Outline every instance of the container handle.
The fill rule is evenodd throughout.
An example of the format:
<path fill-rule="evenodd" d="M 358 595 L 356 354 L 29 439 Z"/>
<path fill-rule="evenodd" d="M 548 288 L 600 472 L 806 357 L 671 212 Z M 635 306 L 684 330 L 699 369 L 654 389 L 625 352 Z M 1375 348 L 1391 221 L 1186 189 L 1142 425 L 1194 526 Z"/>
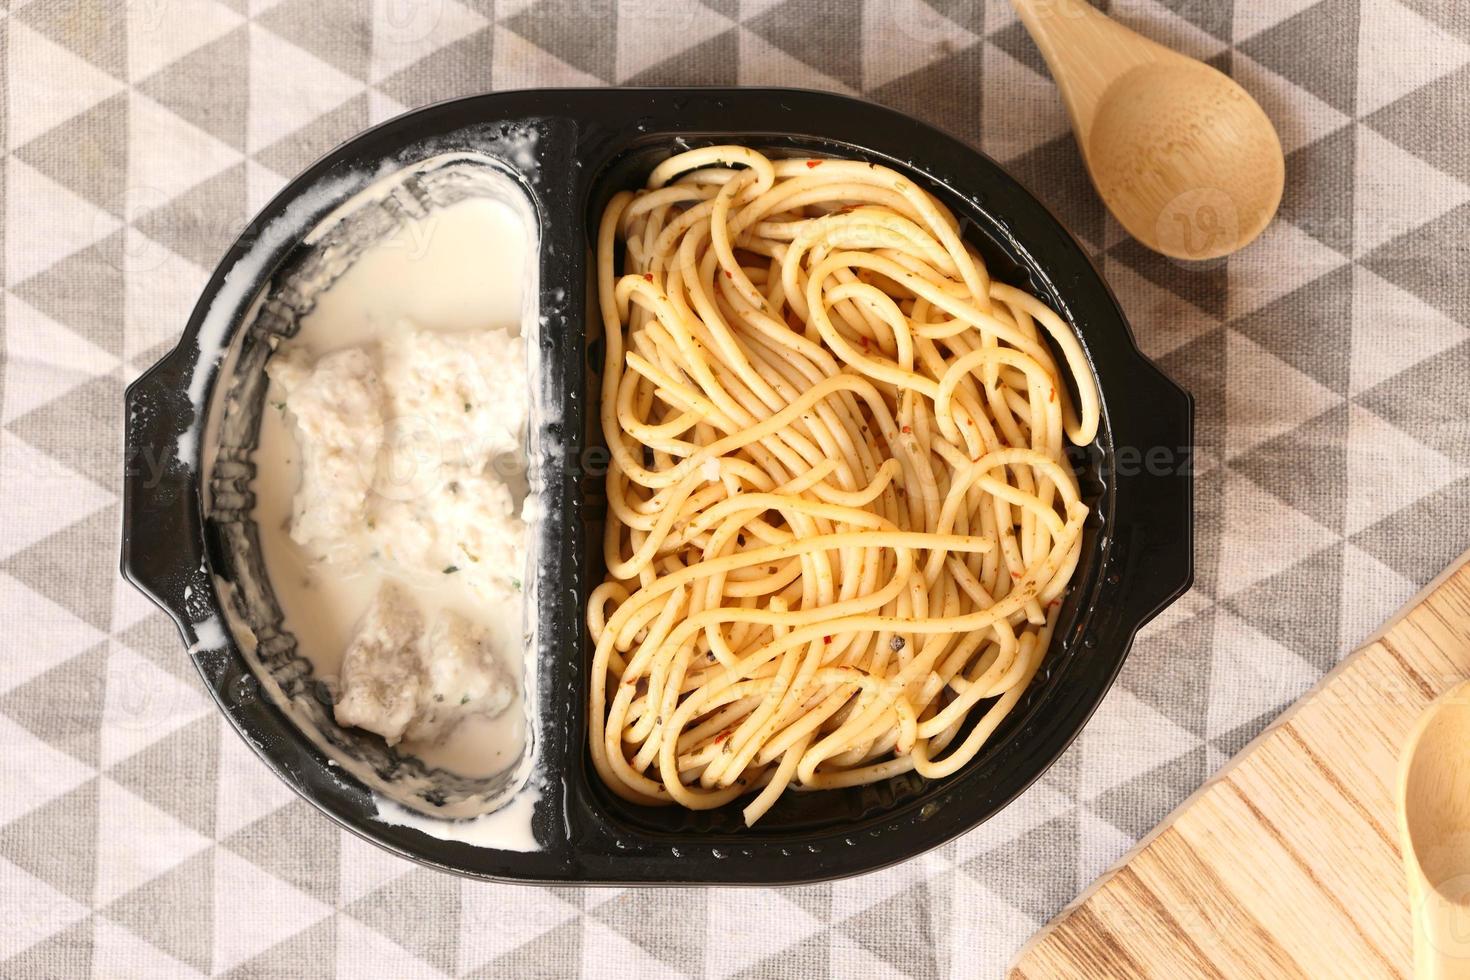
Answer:
<path fill-rule="evenodd" d="M 1141 627 L 1192 586 L 1194 577 L 1193 535 L 1194 403 L 1191 395 L 1147 361 L 1135 379 L 1132 400 L 1128 402 L 1130 447 L 1115 447 L 1115 458 L 1121 449 L 1131 452 L 1129 459 L 1114 458 L 1117 476 L 1130 484 L 1129 507 L 1115 514 L 1117 533 L 1129 542 L 1125 557 L 1130 588 L 1130 613 Z M 1188 538 L 1180 548 L 1179 535 Z"/>
<path fill-rule="evenodd" d="M 210 586 L 206 563 L 198 483 L 198 440 L 186 436 L 194 427 L 196 411 L 187 394 L 189 379 L 195 368 L 195 351 L 186 341 L 133 382 L 125 391 L 125 445 L 122 520 L 121 569 L 123 576 L 172 617 L 189 644 L 197 642 L 195 623 L 212 617 Z"/>

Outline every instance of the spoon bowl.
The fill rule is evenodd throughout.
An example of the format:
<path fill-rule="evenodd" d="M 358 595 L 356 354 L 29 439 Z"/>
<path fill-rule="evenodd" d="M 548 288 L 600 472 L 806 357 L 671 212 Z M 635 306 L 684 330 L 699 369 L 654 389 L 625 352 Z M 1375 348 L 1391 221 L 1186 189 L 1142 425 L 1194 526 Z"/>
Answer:
<path fill-rule="evenodd" d="M 1285 183 L 1284 159 L 1277 133 L 1261 107 L 1232 79 L 1209 66 L 1143 38 L 1078 0 L 1011 0 L 1058 82 L 1087 168 L 1103 202 L 1131 235 L 1152 249 L 1179 259 L 1197 261 L 1228 255 L 1255 239 L 1275 215 Z"/>
<path fill-rule="evenodd" d="M 1091 176 L 1104 202 L 1131 235 L 1158 251 L 1180 259 L 1204 260 L 1226 255 L 1255 239 L 1271 220 L 1280 202 L 1285 168 L 1275 132 L 1259 105 L 1234 81 L 1209 66 L 1185 58 L 1140 65 L 1119 77 L 1103 92 L 1085 151 Z"/>
<path fill-rule="evenodd" d="M 1425 711 L 1408 738 L 1401 760 L 1399 784 L 1399 827 L 1414 924 L 1415 976 L 1421 978 L 1470 977 L 1470 681 L 1449 690 Z"/>

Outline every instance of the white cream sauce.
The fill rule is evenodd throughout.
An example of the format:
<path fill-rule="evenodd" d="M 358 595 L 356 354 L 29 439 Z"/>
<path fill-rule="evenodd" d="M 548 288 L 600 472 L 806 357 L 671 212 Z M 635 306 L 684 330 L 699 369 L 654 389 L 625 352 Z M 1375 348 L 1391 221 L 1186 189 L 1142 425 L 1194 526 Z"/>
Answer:
<path fill-rule="evenodd" d="M 502 807 L 490 813 L 468 820 L 446 821 L 427 816 L 380 797 L 377 801 L 378 819 L 381 823 L 411 828 L 432 837 L 469 844 L 473 846 L 521 852 L 537 851 L 539 847 L 532 830 L 532 820 L 535 805 L 540 799 L 540 792 L 533 786 L 528 786 Z"/>
<path fill-rule="evenodd" d="M 438 331 L 500 330 L 519 335 L 525 306 L 529 235 L 524 219 L 506 204 L 489 198 L 475 198 L 435 211 L 365 253 L 319 300 L 289 345 L 313 360 L 348 347 L 370 347 L 414 329 Z M 257 466 L 255 513 L 266 567 L 289 628 L 319 677 L 335 680 L 356 626 L 385 577 L 383 562 L 322 563 L 289 535 L 293 498 L 300 484 L 300 456 L 280 383 L 272 380 L 254 458 Z M 447 609 L 489 630 L 504 668 L 516 679 L 517 699 L 496 717 L 470 716 L 437 745 L 404 741 L 400 747 L 431 765 L 471 777 L 495 775 L 517 760 L 525 743 L 523 611 L 520 593 L 489 597 L 471 586 L 468 575 L 393 575 L 430 621 Z M 494 392 L 493 397 L 531 399 L 528 386 L 517 392 Z M 523 473 L 516 483 L 517 496 L 525 493 Z"/>

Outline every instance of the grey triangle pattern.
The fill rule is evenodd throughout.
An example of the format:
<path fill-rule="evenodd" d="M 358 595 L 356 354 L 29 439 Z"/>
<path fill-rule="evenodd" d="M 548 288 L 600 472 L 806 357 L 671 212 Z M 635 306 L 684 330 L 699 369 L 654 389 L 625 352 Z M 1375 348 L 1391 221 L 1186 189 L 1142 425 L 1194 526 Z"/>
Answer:
<path fill-rule="evenodd" d="M 1135 839 L 1142 837 L 1160 819 L 1159 814 L 1168 814 L 1202 783 L 1209 772 L 1206 746 L 1202 744 L 1156 768 L 1104 792 L 1088 804 L 1089 810 Z"/>
<path fill-rule="evenodd" d="M 308 126 L 279 140 L 254 155 L 256 159 L 277 173 L 292 176 L 302 171 L 332 148 L 367 127 L 369 120 L 368 97 L 365 93 L 350 99 L 326 114 L 319 117 Z"/>
<path fill-rule="evenodd" d="M 582 971 L 584 936 L 584 929 L 581 919 L 574 918 L 550 930 L 468 974 L 469 980 L 499 980 L 503 978 L 523 978 L 527 980 L 556 980 L 579 975 Z"/>
<path fill-rule="evenodd" d="M 96 850 L 98 811 L 98 780 L 93 778 L 67 793 L 47 803 L 0 829 L 0 855 L 84 906 L 91 903 L 96 875 Z"/>
<path fill-rule="evenodd" d="M 614 81 L 616 66 L 617 9 L 613 0 L 538 0 L 533 5 L 503 21 L 504 26 L 531 43 L 554 54 L 567 64 L 607 82 Z M 577 29 L 567 31 L 567 26 L 574 23 Z"/>
<path fill-rule="evenodd" d="M 1278 358 L 1335 392 L 1345 394 L 1349 385 L 1352 316 L 1351 267 L 1344 265 L 1231 324 L 1232 329 L 1256 342 Z"/>
<path fill-rule="evenodd" d="M 1343 58 L 1343 52 L 1357 50 L 1360 16 L 1359 0 L 1323 0 L 1238 45 L 1242 52 L 1347 115 L 1354 114 L 1357 76 L 1356 59 Z"/>
<path fill-rule="evenodd" d="M 738 80 L 739 50 L 739 30 L 732 29 L 720 33 L 693 47 L 687 48 L 625 80 L 623 84 L 630 86 L 682 86 L 699 85 L 720 86 L 735 85 Z"/>
<path fill-rule="evenodd" d="M 1279 716 L 1281 708 L 1277 707 L 1265 712 L 1227 732 L 1210 740 L 1210 745 L 1228 757 L 1232 757 L 1241 751 Z"/>
<path fill-rule="evenodd" d="M 1050 78 L 1050 72 L 1039 50 L 1021 22 L 1016 19 L 988 36 L 987 41 L 1020 63 L 1030 68 L 1038 74 Z"/>
<path fill-rule="evenodd" d="M 120 92 L 37 137 L 14 152 L 17 157 L 96 206 L 115 215 L 121 215 L 124 208 L 124 192 L 127 179 L 127 160 L 114 152 L 114 147 L 126 144 L 128 129 L 128 97 L 126 92 Z M 78 159 L 85 161 L 85 166 L 77 166 Z"/>
<path fill-rule="evenodd" d="M 1101 249 L 1106 212 L 1088 180 L 1076 142 L 1069 133 L 1005 162 L 1011 173 L 1024 184 L 1055 214 L 1068 216 L 1068 229 L 1096 252 Z M 1069 174 L 1069 179 L 1057 180 L 1057 174 Z"/>
<path fill-rule="evenodd" d="M 1470 342 L 1465 342 L 1425 360 L 1357 397 L 1355 401 L 1367 407 L 1421 443 L 1440 452 L 1463 465 L 1470 465 L 1470 361 Z M 1409 399 L 1403 394 L 1410 385 L 1438 392 L 1434 399 Z"/>
<path fill-rule="evenodd" d="M 396 73 L 381 84 L 379 88 L 405 106 L 414 107 L 442 99 L 475 94 L 489 89 L 495 30 L 494 26 L 483 28 L 455 41 Z"/>
<path fill-rule="evenodd" d="M 986 29 L 986 0 L 924 0 L 925 5 L 954 23 L 977 35 L 983 35 Z"/>
<path fill-rule="evenodd" d="M 793 977 L 831 977 L 831 954 L 830 941 L 824 933 L 819 933 L 761 960 L 755 964 L 733 975 L 729 980 L 789 980 Z"/>
<path fill-rule="evenodd" d="M 159 361 L 177 345 L 177 338 L 170 338 L 156 344 L 152 347 L 135 354 L 129 362 L 131 368 L 140 372 L 146 369 Z"/>
<path fill-rule="evenodd" d="M 632 890 L 594 908 L 589 914 L 673 969 L 691 977 L 703 975 L 705 945 L 701 937 L 707 914 L 707 897 L 705 893 L 655 892 Z"/>
<path fill-rule="evenodd" d="M 0 213 L 8 213 L 8 156 L 0 153 Z M 7 350 L 5 303 L 0 302 L 0 350 Z M 9 113 L 7 105 L 6 111 L 0 111 L 0 138 L 9 143 Z M 8 45 L 9 26 L 8 22 L 0 22 L 0 45 Z M 0 263 L 0 286 L 8 285 L 11 277 L 5 263 Z M 0 370 L 0 406 L 4 405 L 5 384 L 3 377 L 4 372 Z M 0 250 L 6 246 L 6 233 L 4 228 L 0 226 Z"/>
<path fill-rule="evenodd" d="M 782 891 L 782 897 L 796 905 L 819 922 L 830 923 L 833 918 L 833 889 L 829 882 L 788 888 Z"/>
<path fill-rule="evenodd" d="M 1203 31 L 1224 42 L 1230 42 L 1233 38 L 1235 5 L 1231 3 L 1207 2 L 1202 3 L 1197 0 L 1159 0 L 1160 4 Z"/>
<path fill-rule="evenodd" d="M 1234 48 L 1225 48 L 1213 56 L 1203 59 L 1205 63 L 1226 75 L 1232 75 L 1234 67 Z"/>
<path fill-rule="evenodd" d="M 1464 11 L 1453 4 L 1447 4 L 1440 0 L 1398 0 L 1403 5 L 1464 41 L 1470 42 L 1470 20 L 1464 16 Z"/>
<path fill-rule="evenodd" d="M 207 179 L 165 204 L 136 218 L 135 225 L 140 231 L 172 252 L 206 268 L 218 258 L 244 229 L 248 216 L 246 212 L 246 168 L 243 162 L 232 166 Z"/>
<path fill-rule="evenodd" d="M 74 53 L 87 62 L 125 81 L 127 77 L 126 12 L 124 5 L 95 3 L 88 0 L 53 0 L 53 2 L 32 3 L 14 12 L 17 18 L 49 40 Z"/>
<path fill-rule="evenodd" d="M 1347 256 L 1353 248 L 1354 222 L 1353 198 L 1355 187 L 1356 124 L 1349 124 L 1307 145 L 1294 150 L 1286 156 L 1288 194 L 1284 194 L 1278 216 Z"/>
<path fill-rule="evenodd" d="M 1053 791 L 1058 793 L 1071 803 L 1075 803 L 1079 801 L 1083 758 L 1082 744 L 1075 741 L 1048 770 L 1042 777 L 1043 784 Z"/>
<path fill-rule="evenodd" d="M 7 326 L 6 303 L 0 301 L 0 349 L 3 349 L 8 342 L 7 333 Z M 6 385 L 3 372 L 0 372 L 0 405 L 3 405 L 6 391 Z M 3 192 L 0 192 L 0 208 L 4 205 Z M 0 169 L 0 186 L 3 186 L 3 169 Z M 3 245 L 3 229 L 0 229 L 0 245 Z"/>
<path fill-rule="evenodd" d="M 219 723 L 212 713 L 189 723 L 108 769 L 107 775 L 117 783 L 204 836 L 213 838 L 217 814 L 216 808 L 219 743 Z"/>
<path fill-rule="evenodd" d="M 733 21 L 738 19 L 740 15 L 740 0 L 699 0 L 700 4 Z"/>
<path fill-rule="evenodd" d="M 334 980 L 337 975 L 335 964 L 337 945 L 337 916 L 326 916 L 319 922 L 235 967 L 223 975 L 230 980 L 262 980 L 291 977 L 295 980 Z"/>
<path fill-rule="evenodd" d="M 196 49 L 137 84 L 139 90 L 198 128 L 237 149 L 245 149 L 249 98 L 249 28 L 244 25 Z"/>
<path fill-rule="evenodd" d="M 1470 123 L 1462 112 L 1444 112 L 1445 101 L 1458 98 L 1470 88 L 1470 66 L 1466 66 L 1374 112 L 1364 120 L 1368 125 L 1395 143 L 1463 181 L 1470 182 L 1470 163 L 1463 149 L 1470 140 Z"/>
<path fill-rule="evenodd" d="M 1341 590 L 1344 545 L 1340 542 L 1308 557 L 1287 569 L 1223 600 L 1223 604 L 1270 637 L 1301 656 L 1323 674 L 1335 665 L 1341 652 L 1337 647 L 1339 609 L 1335 603 L 1322 601 L 1322 596 L 1338 594 Z"/>
<path fill-rule="evenodd" d="M 0 110 L 0 139 L 4 139 L 4 145 L 9 146 L 10 112 L 7 97 L 3 110 Z M 9 51 L 10 25 L 8 19 L 0 22 L 0 51 Z M 7 181 L 0 179 L 0 207 L 4 204 L 4 191 Z M 4 157 L 0 155 L 0 178 L 4 178 Z M 6 281 L 4 273 L 0 271 L 0 285 Z M 0 245 L 4 244 L 4 235 L 0 232 Z"/>
<path fill-rule="evenodd" d="M 1054 909 L 1070 900 L 1083 883 L 1076 880 L 1076 845 L 1079 823 L 1078 810 L 1072 809 L 964 862 L 960 869 L 1017 910 L 1039 921 L 1049 918 Z M 1033 873 L 1036 867 L 1055 868 L 1054 872 L 1043 875 Z"/>
<path fill-rule="evenodd" d="M 161 668 L 183 681 L 192 682 L 198 677 L 198 673 L 187 656 L 182 656 L 173 647 L 179 640 L 179 629 L 166 614 L 155 611 L 116 635 L 117 640 Z"/>
<path fill-rule="evenodd" d="M 1411 582 L 1427 582 L 1463 552 L 1463 541 L 1449 533 L 1424 533 L 1424 529 L 1444 529 L 1457 527 L 1470 498 L 1470 476 L 1450 483 L 1351 537 L 1351 542 Z"/>
<path fill-rule="evenodd" d="M 109 630 L 112 613 L 112 570 L 93 560 L 93 556 L 104 554 L 116 545 L 119 510 L 115 505 L 103 508 L 95 514 L 56 533 L 0 561 L 0 570 L 12 575 L 41 594 L 55 594 L 63 606 L 79 619 L 103 631 Z M 66 587 L 64 592 L 57 591 L 60 586 Z"/>
<path fill-rule="evenodd" d="M 396 879 L 348 906 L 344 911 L 396 942 L 405 949 L 446 973 L 453 973 L 457 967 L 460 906 L 459 882 L 453 878 L 420 869 Z M 433 918 L 403 915 L 403 910 L 408 908 L 435 909 Z"/>
<path fill-rule="evenodd" d="M 74 978 L 91 976 L 94 959 L 94 926 L 90 916 L 11 957 L 0 962 L 0 975 L 19 978 Z"/>
<path fill-rule="evenodd" d="M 964 91 L 956 92 L 953 98 L 937 99 L 934 94 L 941 89 L 937 82 L 940 78 L 958 75 L 980 77 L 983 61 L 984 43 L 978 41 L 953 52 L 909 74 L 900 77 L 868 92 L 869 98 L 912 115 L 922 117 L 975 146 L 981 139 L 981 109 L 973 92 Z"/>
<path fill-rule="evenodd" d="M 838 928 L 851 939 L 897 972 L 916 977 L 941 977 L 948 966 L 942 962 L 942 953 L 948 949 L 949 934 L 954 917 L 951 899 L 952 889 L 949 875 L 940 875 L 925 882 L 904 890 L 843 921 Z M 916 936 L 924 938 L 919 943 L 911 940 Z"/>
<path fill-rule="evenodd" d="M 13 286 L 12 291 L 30 305 L 112 355 L 121 357 L 123 345 L 124 303 L 124 234 L 119 231 L 65 258 L 38 274 Z"/>
<path fill-rule="evenodd" d="M 369 6 L 353 0 L 288 0 L 267 9 L 257 19 L 259 23 L 352 77 L 366 80 L 373 42 L 372 12 Z"/>
<path fill-rule="evenodd" d="M 1463 323 L 1470 323 L 1470 285 L 1459 274 L 1459 249 L 1470 234 L 1470 204 L 1465 204 L 1376 248 L 1361 260 L 1364 266 Z"/>
<path fill-rule="evenodd" d="M 7 426 L 12 432 L 34 445 L 47 445 L 55 458 L 104 487 L 114 485 L 119 467 L 114 455 L 122 420 L 122 381 L 114 373 L 96 377 L 67 393 L 66 397 L 54 400 L 16 419 Z"/>
<path fill-rule="evenodd" d="M 339 891 L 338 832 L 330 823 L 320 820 L 319 815 L 310 804 L 298 799 L 264 816 L 222 840 L 220 845 L 327 905 L 334 904 Z"/>
<path fill-rule="evenodd" d="M 1256 483 L 1335 533 L 1342 534 L 1348 481 L 1345 443 L 1348 431 L 1348 410 L 1345 402 L 1231 461 L 1231 468 L 1249 477 Z M 1310 474 L 1310 480 L 1302 480 L 1302 474 Z"/>
<path fill-rule="evenodd" d="M 1204 737 L 1210 688 L 1210 651 L 1215 625 L 1215 610 L 1210 606 L 1189 619 L 1163 630 L 1155 630 L 1139 638 L 1118 680 L 1124 687 L 1177 725 L 1199 737 Z"/>
<path fill-rule="evenodd" d="M 1206 314 L 1216 317 L 1224 316 L 1229 291 L 1227 265 L 1221 260 L 1198 263 L 1185 263 L 1165 257 L 1149 250 L 1131 238 L 1126 238 L 1107 251 L 1108 259 L 1118 261 L 1154 284 L 1193 304 Z"/>
<path fill-rule="evenodd" d="M 110 903 L 102 912 L 111 920 L 167 954 L 205 974 L 212 972 L 214 858 L 212 849 L 207 849 Z M 161 914 L 162 910 L 173 910 L 173 914 Z"/>
<path fill-rule="evenodd" d="M 786 0 L 744 23 L 747 27 L 774 46 L 825 75 L 856 89 L 862 88 L 862 4 L 839 0 Z M 795 23 L 811 25 L 808 30 L 791 30 Z"/>
<path fill-rule="evenodd" d="M 1196 449 L 1201 452 L 1221 454 L 1224 450 L 1226 431 L 1225 411 L 1226 407 L 1226 329 L 1212 328 L 1192 341 L 1179 347 L 1158 359 L 1160 366 L 1190 392 L 1196 403 Z"/>
<path fill-rule="evenodd" d="M 100 754 L 100 731 L 107 644 L 103 642 L 71 658 L 17 687 L 0 695 L 0 711 L 51 746 L 90 766 L 97 766 Z M 16 651 L 24 656 L 24 648 Z"/>
<path fill-rule="evenodd" d="M 1224 453 L 1227 430 L 1226 399 L 1226 330 L 1219 327 L 1159 358 L 1160 366 L 1191 393 L 1195 401 L 1195 443 L 1192 464 L 1197 474 L 1210 459 L 1219 459 Z M 1216 597 L 1224 532 L 1224 483 L 1218 476 L 1212 479 L 1196 477 L 1194 493 L 1195 546 L 1196 551 L 1194 591 L 1208 598 Z"/>
<path fill-rule="evenodd" d="M 20 654 L 74 618 L 81 651 L 7 686 L 0 704 L 25 772 L 57 772 L 69 787 L 0 821 L 0 858 L 18 879 L 80 914 L 22 938 L 23 917 L 0 920 L 0 974 L 7 976 L 134 976 L 116 941 L 137 936 L 134 953 L 180 972 L 257 977 L 346 974 L 348 929 L 403 948 L 404 972 L 487 977 L 568 977 L 590 972 L 717 976 L 715 892 L 556 891 L 574 917 L 492 956 L 460 931 L 459 899 L 468 885 L 419 869 L 359 886 L 333 826 L 300 801 L 260 797 L 249 779 L 221 786 L 223 724 L 212 714 L 120 730 L 109 721 L 119 664 L 202 696 L 174 627 L 115 583 L 122 386 L 174 344 L 139 319 L 185 323 L 193 298 L 176 280 L 186 263 L 202 279 L 245 224 L 250 201 L 386 111 L 491 90 L 500 77 L 530 86 L 564 66 L 612 82 L 620 51 L 648 64 L 628 84 L 734 84 L 753 73 L 803 87 L 841 84 L 977 145 L 1006 146 L 1004 165 L 1031 186 L 1098 258 L 1145 349 L 1196 398 L 1195 593 L 1140 634 L 1120 681 L 1129 706 L 1200 743 L 1138 776 L 1100 786 L 1080 741 L 994 823 L 889 877 L 741 894 L 755 912 L 815 919 L 816 935 L 770 942 L 740 975 L 779 978 L 858 972 L 929 977 L 999 976 L 1009 958 L 1004 918 L 1048 919 L 1127 838 L 1142 834 L 1275 717 L 1279 707 L 1216 690 L 1253 646 L 1297 673 L 1267 698 L 1284 699 L 1343 655 L 1335 640 L 1361 615 L 1343 606 L 1367 560 L 1403 594 L 1428 581 L 1470 542 L 1470 349 L 1452 325 L 1470 325 L 1469 195 L 1470 7 L 1438 0 L 1303 0 L 1277 16 L 1235 0 L 1145 0 L 1114 12 L 1145 34 L 1196 46 L 1260 97 L 1290 149 L 1280 218 L 1258 244 L 1230 259 L 1193 267 L 1157 257 L 1128 239 L 1095 198 L 1070 135 L 1014 117 L 1048 88 L 1046 68 L 1026 32 L 997 0 L 900 0 L 901 19 L 866 17 L 878 0 L 699 0 L 738 26 L 710 36 L 662 36 L 645 0 L 435 0 L 431 3 L 31 0 L 0 16 L 0 87 L 25 93 L 18 71 L 62 72 L 42 99 L 0 98 L 0 285 L 0 459 L 0 601 L 19 622 Z M 1386 433 L 1417 460 L 1446 459 L 1445 486 L 1414 492 L 1362 529 L 1346 481 Z M 97 767 L 106 759 L 109 779 L 218 845 L 175 865 L 147 829 L 99 823 Z M 215 908 L 239 905 L 225 864 L 306 903 L 354 899 L 332 916 L 263 908 L 260 930 L 214 923 Z M 1312 545 L 1281 541 L 1279 569 L 1256 571 L 1226 486 L 1314 533 Z M 1298 383 L 1316 401 L 1274 402 L 1225 381 L 1243 349 L 1253 370 Z M 75 520 L 54 519 L 21 468 L 34 462 L 48 475 L 45 494 L 94 502 Z M 864 77 L 874 44 L 923 51 L 900 76 Z M 939 16 L 984 40 L 948 48 L 914 34 Z M 118 856 L 158 872 L 114 900 Z M 299 64 L 265 65 L 251 59 L 253 39 L 304 53 Z M 144 237 L 175 267 L 141 268 L 132 255 Z M 1427 30 L 1417 16 L 1448 36 L 1423 46 L 1382 25 Z M 980 889 L 1013 911 L 950 906 Z M 304 96 L 318 83 L 339 95 L 304 113 Z M 1443 315 L 1439 325 L 1406 306 L 1401 290 Z M 171 122 L 167 147 L 139 143 Z M 984 954 L 955 949 L 980 932 Z M 224 161 L 217 141 L 253 157 Z M 404 917 L 410 905 L 444 915 Z"/>

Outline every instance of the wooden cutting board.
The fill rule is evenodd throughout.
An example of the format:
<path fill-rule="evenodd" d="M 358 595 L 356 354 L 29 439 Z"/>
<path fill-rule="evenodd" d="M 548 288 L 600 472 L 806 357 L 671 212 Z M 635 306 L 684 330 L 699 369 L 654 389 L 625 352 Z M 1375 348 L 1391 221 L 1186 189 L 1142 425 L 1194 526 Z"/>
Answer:
<path fill-rule="evenodd" d="M 1030 941 L 1012 966 L 1012 978 L 1095 977 L 1406 977 L 1412 973 L 1412 936 L 1407 892 L 1398 844 L 1394 796 L 1400 748 L 1419 713 L 1440 693 L 1470 675 L 1470 566 L 1467 555 L 1240 753 L 1136 847 Z"/>

